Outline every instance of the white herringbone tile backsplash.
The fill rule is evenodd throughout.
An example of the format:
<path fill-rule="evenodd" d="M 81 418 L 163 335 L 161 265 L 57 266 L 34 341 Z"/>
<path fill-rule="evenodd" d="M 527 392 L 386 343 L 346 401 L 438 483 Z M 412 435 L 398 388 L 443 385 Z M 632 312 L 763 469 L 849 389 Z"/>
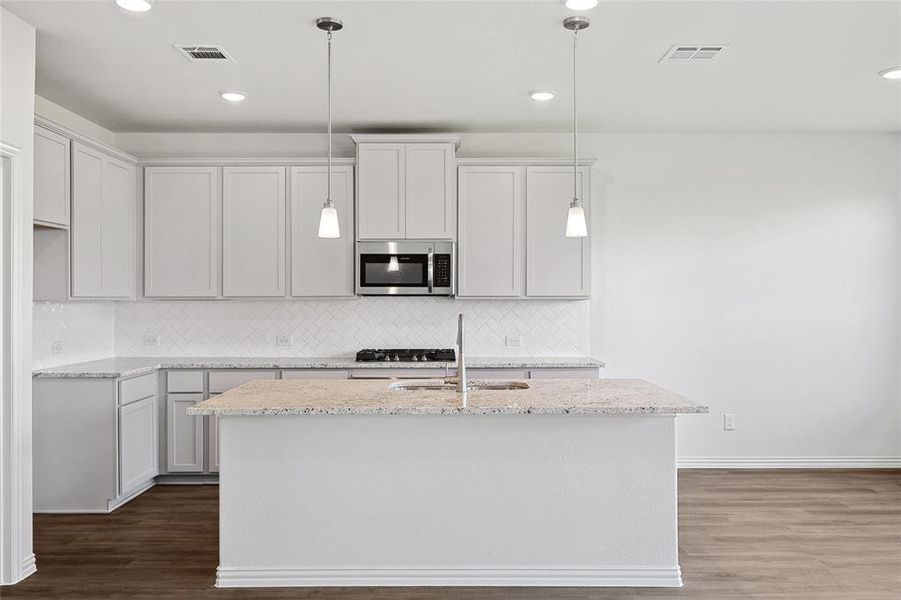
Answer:
<path fill-rule="evenodd" d="M 370 347 L 453 347 L 456 335 L 456 315 L 462 312 L 466 317 L 468 353 L 472 356 L 584 356 L 589 354 L 589 305 L 587 301 L 459 300 L 444 298 L 384 298 L 380 297 L 339 300 L 211 301 L 153 301 L 116 303 L 115 348 L 117 356 L 351 356 L 359 349 Z M 504 337 L 509 335 L 522 335 L 522 347 L 506 347 Z M 293 347 L 276 346 L 278 335 L 293 335 Z M 160 335 L 160 346 L 144 346 L 146 335 Z"/>
<path fill-rule="evenodd" d="M 45 368 L 72 363 L 111 357 L 114 353 L 114 324 L 115 308 L 113 302 L 33 302 L 33 368 Z M 61 345 L 61 354 L 52 354 L 52 345 L 58 341 Z"/>

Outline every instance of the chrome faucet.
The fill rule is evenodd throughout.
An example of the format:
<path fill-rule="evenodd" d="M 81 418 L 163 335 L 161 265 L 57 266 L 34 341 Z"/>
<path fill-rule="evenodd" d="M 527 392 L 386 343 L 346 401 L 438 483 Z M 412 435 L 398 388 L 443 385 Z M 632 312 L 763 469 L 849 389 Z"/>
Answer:
<path fill-rule="evenodd" d="M 457 372 L 456 391 L 459 393 L 464 393 L 468 391 L 468 383 L 466 371 L 464 351 L 464 318 L 461 312 L 458 317 L 458 321 L 457 344 L 458 348 L 457 359 Z"/>

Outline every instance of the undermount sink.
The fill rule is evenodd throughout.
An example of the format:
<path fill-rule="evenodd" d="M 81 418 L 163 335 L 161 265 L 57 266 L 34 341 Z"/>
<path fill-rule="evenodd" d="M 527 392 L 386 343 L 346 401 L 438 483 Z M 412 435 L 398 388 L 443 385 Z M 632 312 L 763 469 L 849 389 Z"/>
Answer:
<path fill-rule="evenodd" d="M 450 391 L 455 391 L 456 387 L 455 382 L 450 382 L 438 380 L 422 380 L 418 381 L 402 381 L 389 384 L 389 389 L 393 391 L 441 390 Z M 530 388 L 528 383 L 515 381 L 470 381 L 467 390 L 521 390 Z"/>

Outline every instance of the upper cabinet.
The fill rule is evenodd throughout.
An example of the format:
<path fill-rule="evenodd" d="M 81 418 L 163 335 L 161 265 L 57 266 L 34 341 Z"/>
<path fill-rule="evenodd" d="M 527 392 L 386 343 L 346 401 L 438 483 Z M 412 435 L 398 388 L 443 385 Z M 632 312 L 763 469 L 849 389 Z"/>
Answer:
<path fill-rule="evenodd" d="M 72 298 L 131 298 L 134 285 L 135 227 L 135 175 L 134 166 L 78 142 L 72 144 L 72 220 L 70 233 L 72 278 L 71 291 Z"/>
<path fill-rule="evenodd" d="M 354 260 L 353 211 L 354 168 L 348 165 L 332 167 L 331 192 L 338 214 L 341 237 L 336 239 L 318 238 L 318 228 L 321 208 L 328 192 L 327 168 L 323 166 L 292 167 L 290 171 L 291 191 L 291 295 L 297 297 L 337 297 L 354 295 Z"/>
<path fill-rule="evenodd" d="M 514 297 L 522 295 L 524 234 L 523 225 L 523 184 L 524 168 L 520 166 L 464 166 L 459 169 L 459 200 L 458 295 L 462 297 Z"/>
<path fill-rule="evenodd" d="M 590 238 L 566 238 L 564 234 L 568 206 L 573 194 L 573 172 L 571 166 L 545 166 L 522 164 L 485 164 L 482 160 L 464 161 L 458 170 L 459 205 L 458 260 L 458 296 L 465 297 L 587 298 L 590 294 Z M 581 196 L 587 214 L 590 204 L 588 166 L 582 166 L 577 170 Z"/>
<path fill-rule="evenodd" d="M 219 289 L 219 221 L 220 203 L 218 167 L 146 167 L 144 171 L 144 231 L 145 297 L 217 297 Z"/>
<path fill-rule="evenodd" d="M 135 286 L 136 176 L 133 158 L 117 150 L 84 138 L 57 125 L 42 120 L 35 123 L 34 184 L 34 300 L 63 301 L 70 299 L 124 299 L 133 297 Z"/>
<path fill-rule="evenodd" d="M 69 226 L 70 154 L 70 139 L 36 124 L 34 136 L 34 210 L 33 219 L 37 224 L 64 227 Z"/>
<path fill-rule="evenodd" d="M 591 235 L 590 216 L 589 171 L 587 167 L 578 167 L 577 181 L 589 226 L 589 238 L 568 238 L 564 236 L 568 207 L 573 194 L 573 167 L 555 166 L 531 166 L 526 169 L 526 295 L 532 297 L 558 297 L 587 298 L 590 294 L 590 245 Z"/>
<path fill-rule="evenodd" d="M 285 280 L 286 184 L 284 167 L 225 167 L 223 171 L 222 240 L 223 297 L 280 297 L 286 294 Z"/>
<path fill-rule="evenodd" d="M 362 240 L 377 239 L 456 239 L 456 201 L 454 174 L 454 164 L 456 137 L 437 136 L 419 141 L 408 136 L 353 136 L 357 146 L 357 238 Z"/>

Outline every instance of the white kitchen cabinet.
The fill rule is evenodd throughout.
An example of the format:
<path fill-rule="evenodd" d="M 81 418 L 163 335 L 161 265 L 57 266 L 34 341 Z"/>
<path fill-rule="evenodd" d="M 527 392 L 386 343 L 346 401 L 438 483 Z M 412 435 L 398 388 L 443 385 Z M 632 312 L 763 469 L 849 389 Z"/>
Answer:
<path fill-rule="evenodd" d="M 42 225 L 66 227 L 69 223 L 70 177 L 70 142 L 68 138 L 40 126 L 34 126 L 34 201 L 33 218 L 36 223 Z"/>
<path fill-rule="evenodd" d="M 119 381 L 112 378 L 35 378 L 32 385 L 34 450 L 34 512 L 110 512 L 154 484 L 158 470 L 159 416 L 157 400 L 157 374 L 152 374 Z"/>
<path fill-rule="evenodd" d="M 223 297 L 277 297 L 285 295 L 285 282 L 286 188 L 284 167 L 225 167 L 223 171 L 222 238 Z"/>
<path fill-rule="evenodd" d="M 199 416 L 187 415 L 187 409 L 203 400 L 203 393 L 193 393 L 189 394 L 167 394 L 167 470 L 172 473 L 183 472 L 203 472 L 204 444 L 203 418 Z"/>
<path fill-rule="evenodd" d="M 322 166 L 291 167 L 291 295 L 297 297 L 354 297 L 354 237 L 353 166 L 332 166 L 331 192 L 338 214 L 341 237 L 336 239 L 318 238 L 320 211 L 327 195 L 327 168 Z"/>
<path fill-rule="evenodd" d="M 415 143 L 405 145 L 405 238 L 410 239 L 455 239 L 455 219 L 456 207 L 454 189 L 454 143 Z"/>
<path fill-rule="evenodd" d="M 70 234 L 71 246 L 71 295 L 75 298 L 126 298 L 132 295 L 134 277 L 135 183 L 134 167 L 88 146 L 75 142 L 72 146 L 72 218 Z"/>
<path fill-rule="evenodd" d="M 590 224 L 589 170 L 586 166 L 578 168 L 578 182 L 580 194 L 589 224 L 589 238 L 568 238 L 564 236 L 568 207 L 573 194 L 573 176 L 572 167 L 558 166 L 529 166 L 526 175 L 526 296 L 534 297 L 587 298 L 590 293 L 590 241 L 593 234 Z"/>
<path fill-rule="evenodd" d="M 158 474 L 158 416 L 157 399 L 155 395 L 119 407 L 119 495 L 127 495 L 144 485 Z"/>
<path fill-rule="evenodd" d="M 219 290 L 219 227 L 220 203 L 218 167 L 146 167 L 144 173 L 144 221 L 145 297 L 217 297 Z"/>
<path fill-rule="evenodd" d="M 405 145 L 400 143 L 366 143 L 357 145 L 357 239 L 403 239 L 405 235 L 406 190 L 405 179 Z"/>
<path fill-rule="evenodd" d="M 461 166 L 459 170 L 458 295 L 462 297 L 516 297 L 522 295 L 524 234 L 523 209 L 523 166 Z"/>
<path fill-rule="evenodd" d="M 455 141 L 413 142 L 362 141 L 368 136 L 353 136 L 357 146 L 357 239 L 456 239 L 456 201 L 454 171 Z M 378 136 L 387 141 L 392 136 Z M 401 136 L 406 141 L 410 136 Z"/>

